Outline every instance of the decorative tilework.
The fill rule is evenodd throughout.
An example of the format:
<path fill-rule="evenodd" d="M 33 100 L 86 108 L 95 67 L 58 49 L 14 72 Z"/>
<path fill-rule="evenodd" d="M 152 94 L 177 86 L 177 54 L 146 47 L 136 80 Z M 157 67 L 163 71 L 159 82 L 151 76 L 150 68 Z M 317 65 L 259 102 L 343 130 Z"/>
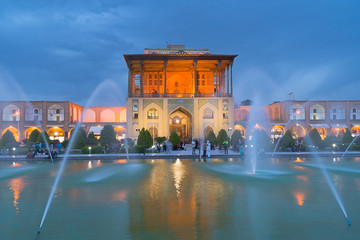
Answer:
<path fill-rule="evenodd" d="M 143 109 L 145 109 L 149 104 L 154 103 L 161 107 L 162 109 L 163 107 L 163 100 L 161 99 L 144 99 L 143 102 Z"/>
<path fill-rule="evenodd" d="M 218 108 L 218 99 L 199 99 L 199 100 L 198 108 L 200 109 L 201 107 L 207 103 L 211 103 L 212 104 L 217 108 Z"/>

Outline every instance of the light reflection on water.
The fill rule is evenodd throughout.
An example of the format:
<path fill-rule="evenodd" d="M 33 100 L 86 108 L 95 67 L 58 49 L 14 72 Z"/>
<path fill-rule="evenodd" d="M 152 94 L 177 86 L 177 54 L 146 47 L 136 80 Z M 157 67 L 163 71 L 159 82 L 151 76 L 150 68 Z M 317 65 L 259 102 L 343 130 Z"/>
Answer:
<path fill-rule="evenodd" d="M 19 178 L 14 178 L 10 180 L 9 180 L 8 184 L 9 188 L 13 193 L 13 206 L 15 207 L 16 213 L 17 215 L 19 212 L 19 206 L 18 208 L 19 203 L 20 195 L 22 191 L 23 191 L 27 184 L 25 177 L 17 177 Z"/>
<path fill-rule="evenodd" d="M 360 198 L 360 186 L 359 175 L 342 172 L 333 172 L 329 175 L 335 183 L 348 211 L 354 226 L 347 228 L 341 213 L 318 169 L 295 163 L 296 158 L 290 159 L 277 159 L 271 170 L 280 169 L 292 173 L 267 179 L 237 177 L 235 172 L 244 168 L 244 162 L 236 159 L 232 162 L 217 159 L 206 162 L 187 160 L 130 160 L 129 162 L 85 161 L 74 161 L 69 163 L 58 190 L 41 235 L 42 239 L 168 239 L 291 239 L 295 236 L 299 239 L 356 239 L 360 231 L 355 225 L 360 223 L 360 207 L 357 203 Z M 36 230 L 39 219 L 40 212 L 46 200 L 53 181 L 52 171 L 56 171 L 56 164 L 52 170 L 41 172 L 31 170 L 0 181 L 0 210 L 2 214 L 0 225 L 6 227 L 0 233 L 0 239 L 31 239 Z M 84 183 L 84 177 L 93 175 L 95 171 L 110 170 L 114 167 L 128 169 L 135 162 L 141 168 L 134 168 L 131 175 L 127 177 L 120 171 L 109 178 L 92 183 Z M 208 167 L 229 169 L 229 173 L 222 171 L 208 171 Z M 9 164 L 0 164 L 0 170 L 9 168 Z M 333 166 L 332 157 L 325 162 L 328 166 Z M 271 160 L 264 159 L 258 164 L 266 163 L 271 165 Z M 349 161 L 348 168 L 359 163 Z M 312 159 L 300 159 L 308 163 L 313 163 Z M 16 231 L 18 225 L 22 225 L 22 231 Z M 9 206 L 15 208 L 17 212 L 8 210 Z M 94 166 L 102 166 L 98 170 Z M 88 169 L 91 162 L 92 169 Z"/>

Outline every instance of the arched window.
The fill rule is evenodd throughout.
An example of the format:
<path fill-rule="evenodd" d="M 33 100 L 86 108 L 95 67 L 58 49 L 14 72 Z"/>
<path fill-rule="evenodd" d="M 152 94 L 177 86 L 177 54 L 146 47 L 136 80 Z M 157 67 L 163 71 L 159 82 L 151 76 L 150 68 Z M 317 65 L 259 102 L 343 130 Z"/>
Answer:
<path fill-rule="evenodd" d="M 56 109 L 56 113 L 55 111 L 56 114 L 60 114 L 60 109 Z"/>
<path fill-rule="evenodd" d="M 34 109 L 34 114 L 38 114 L 39 112 L 39 110 L 38 109 Z"/>
<path fill-rule="evenodd" d="M 322 105 L 318 104 L 316 104 L 312 106 L 310 110 L 311 113 L 310 120 L 325 120 L 325 109 Z"/>
<path fill-rule="evenodd" d="M 295 104 L 290 107 L 290 119 L 293 120 L 304 120 L 305 118 L 305 110 L 303 106 L 299 104 Z"/>
<path fill-rule="evenodd" d="M 212 119 L 214 118 L 214 114 L 212 110 L 208 108 L 207 107 L 204 111 L 203 115 L 203 119 Z"/>
<path fill-rule="evenodd" d="M 153 108 L 149 109 L 151 110 L 148 110 L 147 114 L 147 118 L 150 119 L 159 119 L 159 113 L 157 109 Z"/>
<path fill-rule="evenodd" d="M 178 87 L 178 82 L 175 82 L 175 87 Z"/>
<path fill-rule="evenodd" d="M 352 120 L 360 120 L 360 105 L 354 105 L 356 106 L 352 106 L 352 112 L 350 118 Z"/>
<path fill-rule="evenodd" d="M 18 112 L 14 109 L 12 109 L 12 114 L 16 114 Z"/>

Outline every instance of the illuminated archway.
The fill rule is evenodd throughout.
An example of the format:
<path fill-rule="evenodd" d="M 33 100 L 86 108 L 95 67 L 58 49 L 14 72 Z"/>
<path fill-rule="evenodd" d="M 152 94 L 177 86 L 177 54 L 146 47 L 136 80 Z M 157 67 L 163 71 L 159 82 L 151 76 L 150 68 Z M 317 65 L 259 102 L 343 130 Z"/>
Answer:
<path fill-rule="evenodd" d="M 70 129 L 68 133 L 68 138 L 70 139 L 72 132 L 75 128 L 76 127 L 74 127 Z"/>
<path fill-rule="evenodd" d="M 96 114 L 94 110 L 90 109 L 86 109 L 82 114 L 82 122 L 96 122 Z"/>
<path fill-rule="evenodd" d="M 234 130 L 236 130 L 240 131 L 241 135 L 245 138 L 246 136 L 246 132 L 243 126 L 242 126 L 238 124 L 234 126 Z"/>
<path fill-rule="evenodd" d="M 213 130 L 213 128 L 209 126 L 207 126 L 204 130 L 204 137 L 207 138 L 207 137 L 211 130 L 212 132 Z"/>
<path fill-rule="evenodd" d="M 2 136 L 9 130 L 13 135 L 15 139 L 15 140 L 19 142 L 20 141 L 19 137 L 20 138 L 18 129 L 11 126 L 3 130 L 2 135 Z"/>
<path fill-rule="evenodd" d="M 37 127 L 29 127 L 25 132 L 25 138 L 28 139 L 31 134 L 34 130 L 38 130 L 40 132 L 42 131 Z"/>
<path fill-rule="evenodd" d="M 273 141 L 273 142 L 277 139 L 283 135 L 285 130 L 283 126 L 279 125 L 275 125 L 271 128 L 270 133 L 271 141 Z"/>
<path fill-rule="evenodd" d="M 331 134 L 335 135 L 337 137 L 342 137 L 344 134 L 346 130 L 345 128 L 332 128 L 331 130 Z"/>
<path fill-rule="evenodd" d="M 122 126 L 116 126 L 114 129 L 114 130 L 116 134 L 116 139 L 119 140 L 120 140 L 126 137 L 126 129 Z"/>
<path fill-rule="evenodd" d="M 305 137 L 306 134 L 306 130 L 305 129 L 302 125 L 298 124 L 297 125 L 292 127 L 290 130 L 291 133 L 293 137 L 294 138 L 296 139 L 297 137 L 301 138 Z"/>
<path fill-rule="evenodd" d="M 354 138 L 356 136 L 359 135 L 360 131 L 360 125 L 356 125 L 351 128 L 351 133 Z"/>
<path fill-rule="evenodd" d="M 103 111 L 102 111 L 100 115 L 100 122 L 115 122 L 115 115 L 114 111 L 110 110 L 111 109 L 107 109 Z"/>
<path fill-rule="evenodd" d="M 63 129 L 62 129 L 59 127 L 53 127 L 51 128 L 47 131 L 47 132 L 49 136 L 50 140 L 59 140 L 61 142 L 65 141 L 64 140 L 64 133 Z"/>
<path fill-rule="evenodd" d="M 157 128 L 152 126 L 152 127 L 149 128 L 149 131 L 152 137 L 153 137 L 154 134 L 154 138 L 158 137 L 158 129 Z"/>

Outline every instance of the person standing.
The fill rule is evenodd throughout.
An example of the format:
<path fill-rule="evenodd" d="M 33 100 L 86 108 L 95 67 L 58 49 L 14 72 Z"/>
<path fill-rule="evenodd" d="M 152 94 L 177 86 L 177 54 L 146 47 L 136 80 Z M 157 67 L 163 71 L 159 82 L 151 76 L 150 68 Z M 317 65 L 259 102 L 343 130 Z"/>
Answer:
<path fill-rule="evenodd" d="M 209 141 L 209 139 L 206 144 L 206 149 L 207 157 L 210 158 L 211 145 Z"/>
<path fill-rule="evenodd" d="M 191 145 L 192 143 L 192 155 L 195 155 L 195 151 L 196 143 L 194 139 L 193 138 Z"/>

